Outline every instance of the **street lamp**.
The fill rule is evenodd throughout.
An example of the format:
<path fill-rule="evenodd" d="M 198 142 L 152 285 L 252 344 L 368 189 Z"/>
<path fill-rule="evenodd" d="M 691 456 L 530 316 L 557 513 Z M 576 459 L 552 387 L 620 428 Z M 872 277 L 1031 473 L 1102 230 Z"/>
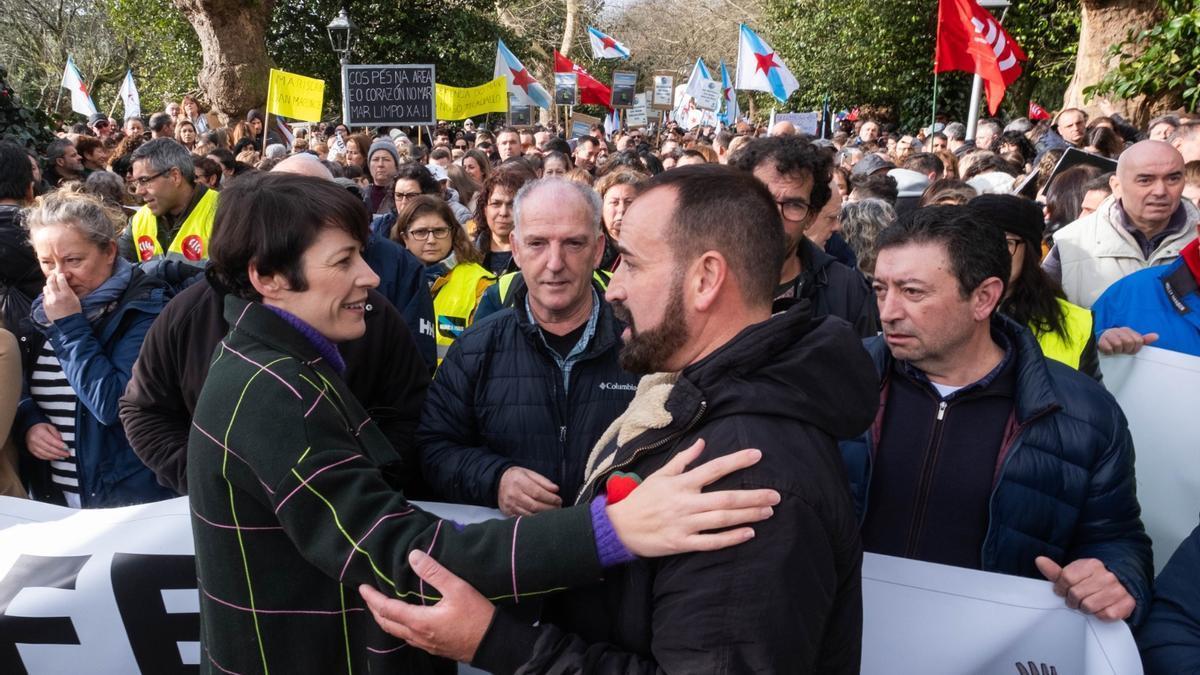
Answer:
<path fill-rule="evenodd" d="M 982 77 L 976 72 L 973 81 L 965 139 L 973 142 L 979 117 L 979 112 L 982 95 Z M 1007 0 L 981 0 L 980 6 L 990 11 L 997 9 L 1003 10 L 997 23 L 1002 24 L 1011 3 Z"/>
<path fill-rule="evenodd" d="M 347 79 L 347 64 L 357 30 L 357 27 L 347 14 L 346 9 L 342 8 L 335 19 L 327 26 L 327 30 L 333 51 L 339 56 L 341 67 L 341 81 L 343 96 L 343 124 L 350 128 L 348 108 Z"/>

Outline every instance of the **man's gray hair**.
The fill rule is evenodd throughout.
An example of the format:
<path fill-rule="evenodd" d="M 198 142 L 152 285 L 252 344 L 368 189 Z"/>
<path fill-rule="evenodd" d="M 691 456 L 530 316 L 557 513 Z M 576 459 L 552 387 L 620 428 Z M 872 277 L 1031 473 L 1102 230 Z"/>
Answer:
<path fill-rule="evenodd" d="M 1167 141 L 1173 143 L 1186 141 L 1200 134 L 1200 122 L 1191 121 L 1183 123 L 1176 127 L 1172 134 L 1168 137 Z"/>
<path fill-rule="evenodd" d="M 966 134 L 966 129 L 965 125 L 959 122 L 953 122 L 945 126 L 943 131 L 948 141 L 961 141 L 965 140 Z"/>
<path fill-rule="evenodd" d="M 46 157 L 48 164 L 53 165 L 56 160 L 65 156 L 67 149 L 75 145 L 68 139 L 59 139 L 50 143 L 46 149 Z"/>
<path fill-rule="evenodd" d="M 526 207 L 525 202 L 534 193 L 543 189 L 573 193 L 584 202 L 589 212 L 590 224 L 595 234 L 599 235 L 603 232 L 602 225 L 602 204 L 599 196 L 590 186 L 556 177 L 549 177 L 528 182 L 520 188 L 514 199 L 513 207 L 514 233 L 519 230 L 522 219 L 522 212 Z"/>
<path fill-rule="evenodd" d="M 194 183 L 194 164 L 191 154 L 184 146 L 173 139 L 167 138 L 158 138 L 145 143 L 137 148 L 131 155 L 131 163 L 143 160 L 148 162 L 151 173 L 159 173 L 168 171 L 173 168 L 177 168 L 188 183 Z"/>

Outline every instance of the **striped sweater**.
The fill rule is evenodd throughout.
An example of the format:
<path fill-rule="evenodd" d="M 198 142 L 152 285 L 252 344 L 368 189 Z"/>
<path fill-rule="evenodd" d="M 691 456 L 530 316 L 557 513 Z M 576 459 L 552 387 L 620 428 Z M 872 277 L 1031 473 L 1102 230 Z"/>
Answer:
<path fill-rule="evenodd" d="M 188 450 L 188 474 L 201 602 L 203 672 L 289 673 L 421 672 L 429 668 L 423 654 L 382 633 L 362 605 L 355 588 L 363 582 L 411 602 L 432 603 L 438 597 L 407 568 L 407 552 L 416 547 L 428 552 L 491 599 L 510 602 L 598 579 L 601 571 L 587 505 L 516 519 L 463 526 L 439 519 L 409 505 L 380 470 L 400 458 L 314 344 L 282 318 L 261 305 L 232 297 L 226 299 L 225 316 L 232 330 L 218 347 L 196 409 Z"/>

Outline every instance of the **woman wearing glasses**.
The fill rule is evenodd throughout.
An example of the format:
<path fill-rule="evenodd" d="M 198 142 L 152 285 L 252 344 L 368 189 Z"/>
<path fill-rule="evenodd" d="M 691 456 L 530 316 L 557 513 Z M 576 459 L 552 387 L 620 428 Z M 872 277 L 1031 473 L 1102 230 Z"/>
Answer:
<path fill-rule="evenodd" d="M 24 214 L 31 242 L 47 284 L 33 304 L 30 319 L 34 328 L 25 347 L 26 390 L 18 408 L 14 431 L 34 460 L 25 474 L 34 498 L 78 508 L 107 507 L 148 502 L 173 497 L 175 493 L 159 485 L 151 471 L 133 453 L 119 419 L 117 403 L 129 381 L 132 368 L 149 327 L 166 303 L 166 286 L 117 255 L 117 234 L 125 224 L 121 215 L 94 196 L 61 189 L 42 198 Z"/>
<path fill-rule="evenodd" d="M 435 196 L 421 195 L 407 200 L 400 210 L 392 235 L 393 239 L 403 245 L 426 266 L 426 278 L 429 283 L 434 306 L 435 328 L 439 365 L 452 342 L 473 323 L 475 311 L 485 290 L 496 281 L 496 277 L 481 266 L 482 256 L 470 241 L 464 229 L 457 223 L 453 213 L 445 201 Z"/>

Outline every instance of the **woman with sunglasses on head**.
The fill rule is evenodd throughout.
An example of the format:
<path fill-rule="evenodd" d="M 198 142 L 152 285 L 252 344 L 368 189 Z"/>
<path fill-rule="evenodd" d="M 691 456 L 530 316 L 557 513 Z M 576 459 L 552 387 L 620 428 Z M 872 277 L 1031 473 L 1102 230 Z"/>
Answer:
<path fill-rule="evenodd" d="M 439 364 L 452 343 L 473 322 L 476 308 L 484 292 L 497 278 L 479 264 L 483 258 L 457 221 L 447 203 L 436 196 L 422 195 L 408 200 L 400 210 L 391 233 L 393 239 L 404 246 L 424 264 L 434 307 L 435 329 Z"/>

